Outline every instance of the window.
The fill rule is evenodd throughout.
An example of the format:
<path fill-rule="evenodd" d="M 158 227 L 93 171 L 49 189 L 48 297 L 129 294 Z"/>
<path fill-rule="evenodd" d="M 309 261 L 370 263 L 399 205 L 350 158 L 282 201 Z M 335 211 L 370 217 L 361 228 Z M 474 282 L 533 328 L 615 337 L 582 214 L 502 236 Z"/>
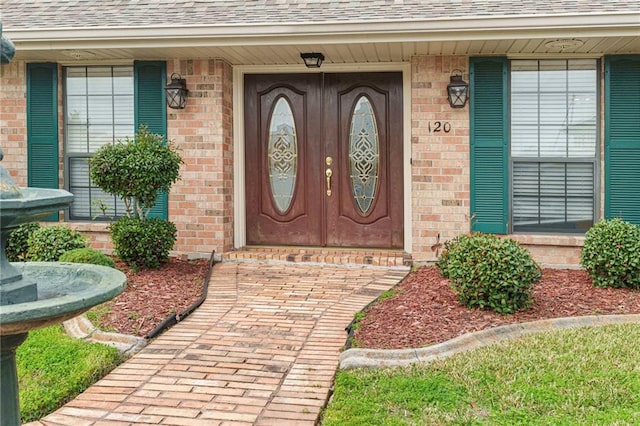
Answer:
<path fill-rule="evenodd" d="M 69 213 L 72 220 L 108 219 L 122 215 L 124 211 L 124 206 L 121 201 L 92 185 L 89 176 L 89 158 L 102 146 L 133 136 L 135 132 L 134 113 L 134 70 L 132 66 L 65 67 L 64 80 L 65 84 L 65 118 L 64 122 L 65 140 L 65 177 L 68 189 L 75 197 Z M 103 214 L 101 205 L 106 207 L 106 218 Z"/>
<path fill-rule="evenodd" d="M 510 99 L 510 176 L 512 228 L 513 232 L 568 232 L 583 233 L 594 223 L 596 192 L 598 131 L 597 60 L 515 60 L 511 62 Z"/>

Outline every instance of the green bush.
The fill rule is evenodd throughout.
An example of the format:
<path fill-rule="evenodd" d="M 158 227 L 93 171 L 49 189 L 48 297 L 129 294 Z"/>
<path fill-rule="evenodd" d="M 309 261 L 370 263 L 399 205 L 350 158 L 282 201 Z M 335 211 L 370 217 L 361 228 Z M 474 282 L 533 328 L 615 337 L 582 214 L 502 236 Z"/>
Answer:
<path fill-rule="evenodd" d="M 12 231 L 7 241 L 6 251 L 5 251 L 7 258 L 10 262 L 22 262 L 28 260 L 27 256 L 28 248 L 28 239 L 34 231 L 40 228 L 40 225 L 36 222 L 26 224 L 22 225 Z"/>
<path fill-rule="evenodd" d="M 165 145 L 163 136 L 151 133 L 143 124 L 138 130 L 133 141 L 128 138 L 115 144 L 107 144 L 98 150 L 90 160 L 90 173 L 92 182 L 105 192 L 120 197 L 123 201 L 127 216 L 147 218 L 150 210 L 156 202 L 160 190 L 168 193 L 171 185 L 179 179 L 179 170 L 182 160 L 176 149 L 170 143 Z"/>
<path fill-rule="evenodd" d="M 445 271 L 443 276 L 450 278 L 452 288 L 457 294 L 458 300 L 464 305 L 471 308 L 491 309 L 498 313 L 509 314 L 528 307 L 532 300 L 533 284 L 541 277 L 541 269 L 531 257 L 528 251 L 523 248 L 514 240 L 478 233 L 468 235 L 461 235 L 447 244 L 443 263 L 442 256 L 438 267 Z"/>
<path fill-rule="evenodd" d="M 588 230 L 581 254 L 581 264 L 591 276 L 594 285 L 600 287 L 624 287 L 636 289 L 640 289 L 640 226 L 616 218 L 609 220 L 601 220 Z"/>
<path fill-rule="evenodd" d="M 463 235 L 459 235 L 453 239 L 449 240 L 444 243 L 444 250 L 440 255 L 436 264 L 437 267 L 441 276 L 445 278 L 450 278 L 448 273 L 449 255 L 451 249 L 457 246 L 459 242 Z"/>
<path fill-rule="evenodd" d="M 80 248 L 68 251 L 60 256 L 59 261 L 64 262 L 88 264 L 100 265 L 115 268 L 115 264 L 112 258 L 99 251 L 92 248 L 87 247 L 85 248 Z"/>
<path fill-rule="evenodd" d="M 28 239 L 28 246 L 27 256 L 30 261 L 58 261 L 61 255 L 70 250 L 86 247 L 87 242 L 86 238 L 79 233 L 64 225 L 55 225 L 51 226 L 41 227 L 33 232 Z"/>
<path fill-rule="evenodd" d="M 143 220 L 138 218 L 123 217 L 110 225 L 110 233 L 114 246 L 114 252 L 121 260 L 132 266 L 152 268 L 157 268 L 168 261 L 168 255 L 175 242 L 177 230 L 174 224 L 168 221 L 157 218 Z"/>

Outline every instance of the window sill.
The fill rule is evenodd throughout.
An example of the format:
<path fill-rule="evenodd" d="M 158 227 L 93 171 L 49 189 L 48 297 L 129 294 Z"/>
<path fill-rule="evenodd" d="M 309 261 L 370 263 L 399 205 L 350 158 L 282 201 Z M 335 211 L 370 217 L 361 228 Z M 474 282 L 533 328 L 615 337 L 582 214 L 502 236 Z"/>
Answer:
<path fill-rule="evenodd" d="M 108 233 L 108 227 L 111 222 L 66 222 L 66 226 L 67 225 L 74 230 L 81 232 L 91 232 L 104 233 Z"/>
<path fill-rule="evenodd" d="M 585 236 L 581 235 L 580 236 L 572 235 L 543 235 L 521 234 L 512 234 L 508 236 L 514 240 L 523 245 L 549 246 L 572 247 L 582 247 L 584 244 Z"/>

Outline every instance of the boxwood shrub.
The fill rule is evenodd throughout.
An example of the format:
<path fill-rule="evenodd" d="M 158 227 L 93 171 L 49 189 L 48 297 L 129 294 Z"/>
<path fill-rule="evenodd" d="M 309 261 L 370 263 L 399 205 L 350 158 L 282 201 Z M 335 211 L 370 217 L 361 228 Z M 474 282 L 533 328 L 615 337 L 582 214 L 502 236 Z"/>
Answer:
<path fill-rule="evenodd" d="M 469 235 L 462 235 L 446 244 L 438 266 L 443 276 L 449 278 L 452 288 L 456 292 L 458 300 L 464 305 L 471 308 L 491 309 L 498 313 L 509 314 L 528 307 L 532 301 L 533 284 L 541 277 L 541 269 L 528 252 L 515 241 L 507 238 L 499 238 L 493 235 L 476 233 Z"/>
<path fill-rule="evenodd" d="M 84 236 L 65 225 L 54 225 L 42 227 L 33 231 L 28 239 L 28 245 L 27 258 L 31 261 L 58 261 L 61 255 L 70 250 L 86 247 L 88 241 Z"/>
<path fill-rule="evenodd" d="M 12 231 L 7 240 L 6 252 L 7 259 L 11 262 L 23 262 L 28 260 L 27 254 L 29 246 L 28 245 L 28 239 L 34 231 L 40 228 L 39 223 L 35 222 L 22 225 Z"/>
<path fill-rule="evenodd" d="M 114 253 L 123 261 L 129 265 L 137 267 L 157 268 L 168 261 L 168 255 L 175 242 L 177 230 L 173 223 L 159 218 L 142 219 L 133 217 L 123 217 L 110 225 L 110 233 L 114 247 Z"/>
<path fill-rule="evenodd" d="M 115 264 L 112 258 L 97 250 L 92 248 L 87 247 L 85 248 L 79 248 L 65 252 L 59 259 L 60 262 L 64 262 L 88 264 L 100 265 L 114 268 Z"/>
<path fill-rule="evenodd" d="M 580 259 L 581 264 L 590 275 L 595 286 L 600 287 L 624 287 L 636 289 L 640 289 L 640 226 L 622 220 L 618 218 L 607 220 L 601 220 L 589 229 L 586 236 Z"/>

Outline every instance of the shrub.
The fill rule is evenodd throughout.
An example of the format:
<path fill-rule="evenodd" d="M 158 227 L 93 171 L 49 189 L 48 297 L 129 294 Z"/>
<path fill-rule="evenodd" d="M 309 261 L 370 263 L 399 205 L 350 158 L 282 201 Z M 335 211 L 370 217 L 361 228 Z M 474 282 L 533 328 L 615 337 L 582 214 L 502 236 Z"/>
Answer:
<path fill-rule="evenodd" d="M 79 233 L 64 225 L 55 225 L 53 226 L 41 227 L 33 232 L 28 239 L 28 246 L 27 256 L 30 261 L 58 261 L 61 255 L 70 250 L 85 247 L 87 242 L 85 237 Z"/>
<path fill-rule="evenodd" d="M 444 244 L 444 249 L 436 263 L 438 269 L 441 276 L 445 278 L 449 278 L 448 267 L 449 254 L 452 248 L 456 247 L 459 243 L 459 242 L 463 235 L 460 235 L 451 240 L 446 241 Z"/>
<path fill-rule="evenodd" d="M 640 226 L 616 218 L 609 220 L 601 220 L 588 230 L 581 254 L 580 262 L 592 278 L 593 284 L 599 287 L 623 287 L 640 289 Z"/>
<path fill-rule="evenodd" d="M 440 262 L 439 268 L 444 271 L 444 276 L 450 279 L 452 288 L 457 294 L 458 300 L 464 305 L 471 308 L 491 309 L 498 313 L 509 314 L 530 306 L 533 284 L 541 277 L 541 269 L 531 257 L 528 251 L 523 248 L 514 240 L 476 233 L 469 235 L 462 235 L 448 243 L 444 254 L 444 265 Z"/>
<path fill-rule="evenodd" d="M 27 256 L 28 248 L 28 239 L 34 231 L 40 228 L 40 225 L 36 222 L 31 222 L 33 223 L 24 224 L 13 230 L 7 240 L 6 252 L 7 259 L 11 262 L 20 262 L 28 260 Z"/>
<path fill-rule="evenodd" d="M 115 266 L 113 259 L 101 252 L 92 248 L 87 247 L 71 250 L 66 252 L 60 256 L 59 261 L 64 262 L 88 264 L 100 265 L 114 268 Z"/>
<path fill-rule="evenodd" d="M 175 242 L 177 229 L 174 224 L 168 221 L 156 218 L 146 219 L 123 217 L 110 225 L 110 233 L 115 249 L 115 254 L 122 260 L 130 265 L 141 267 L 156 268 L 168 261 L 168 255 Z"/>
<path fill-rule="evenodd" d="M 165 144 L 163 136 L 151 133 L 144 125 L 139 128 L 134 140 L 127 138 L 122 142 L 105 145 L 98 150 L 90 160 L 90 173 L 92 182 L 101 189 L 107 193 L 121 197 L 124 203 L 127 216 L 147 218 L 150 210 L 156 202 L 159 191 L 168 192 L 171 185 L 179 179 L 179 168 L 182 160 L 179 154 L 171 144 Z"/>

